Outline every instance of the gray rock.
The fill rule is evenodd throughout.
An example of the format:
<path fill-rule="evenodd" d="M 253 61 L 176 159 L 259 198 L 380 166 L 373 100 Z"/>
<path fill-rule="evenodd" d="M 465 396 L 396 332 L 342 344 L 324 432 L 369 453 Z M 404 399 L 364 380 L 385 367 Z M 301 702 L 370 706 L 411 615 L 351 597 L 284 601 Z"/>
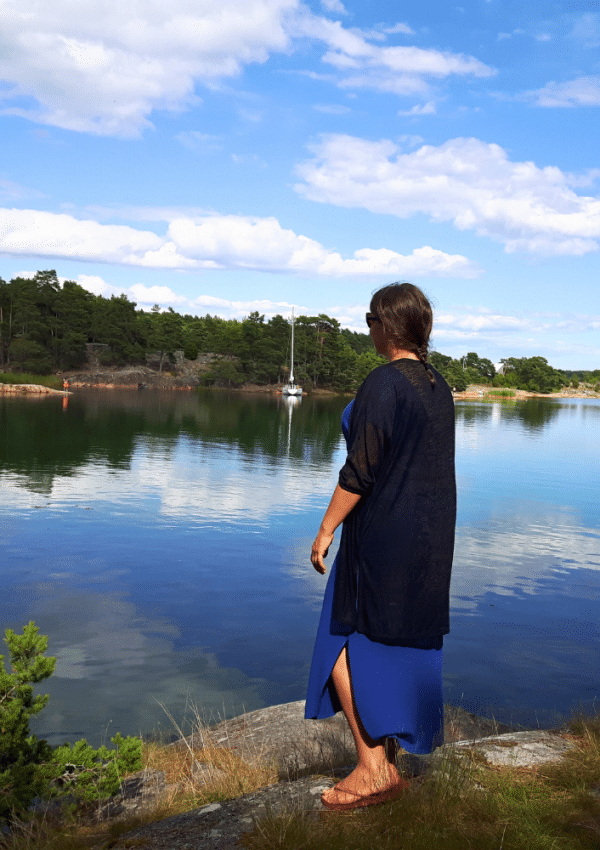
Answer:
<path fill-rule="evenodd" d="M 318 817 L 323 810 L 320 794 L 353 769 L 356 757 L 351 734 L 342 715 L 323 721 L 304 720 L 304 703 L 300 701 L 258 710 L 199 730 L 187 739 L 175 742 L 171 746 L 214 747 L 229 748 L 244 760 L 270 759 L 278 765 L 281 781 L 235 799 L 207 805 L 196 810 L 135 829 L 120 838 L 130 846 L 133 841 L 138 850 L 228 850 L 237 846 L 242 835 L 250 831 L 255 822 L 266 814 L 295 811 L 310 819 Z M 480 755 L 491 765 L 530 767 L 562 758 L 574 745 L 558 733 L 539 731 L 509 731 L 508 727 L 480 718 L 458 709 L 447 708 L 445 720 L 446 744 L 430 756 L 401 756 L 401 769 L 404 775 L 415 777 L 430 769 L 442 780 L 478 788 L 472 769 L 473 756 Z"/>
<path fill-rule="evenodd" d="M 484 757 L 488 764 L 500 767 L 522 767 L 529 768 L 548 763 L 560 761 L 567 752 L 573 749 L 575 745 L 569 740 L 558 733 L 538 730 L 512 733 L 470 741 L 457 742 L 451 745 L 456 752 L 478 753 Z"/>

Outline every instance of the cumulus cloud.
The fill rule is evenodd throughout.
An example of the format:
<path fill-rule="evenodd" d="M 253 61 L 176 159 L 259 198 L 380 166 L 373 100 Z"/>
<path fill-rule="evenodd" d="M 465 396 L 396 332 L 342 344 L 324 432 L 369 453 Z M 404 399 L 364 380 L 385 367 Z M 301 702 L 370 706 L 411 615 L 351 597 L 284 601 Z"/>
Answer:
<path fill-rule="evenodd" d="M 153 109 L 181 109 L 194 101 L 196 80 L 209 82 L 239 74 L 245 64 L 266 61 L 271 52 L 286 50 L 290 41 L 285 29 L 286 16 L 297 7 L 299 0 L 174 0 L 168 4 L 133 0 L 125 4 L 114 0 L 87 0 L 83 15 L 81 4 L 72 0 L 57 0 L 48 6 L 34 0 L 7 0 L 1 5 L 0 20 L 4 45 L 0 75 L 12 85 L 2 96 L 15 104 L 5 111 L 58 127 L 107 135 L 135 136 L 150 125 L 148 116 Z M 34 98 L 38 105 L 28 106 L 27 99 Z"/>
<path fill-rule="evenodd" d="M 473 277 L 480 273 L 477 265 L 461 255 L 451 255 L 428 246 L 419 247 L 406 256 L 386 248 L 360 248 L 351 257 L 345 258 L 314 240 L 282 227 L 277 219 L 230 215 L 172 216 L 163 235 L 125 225 L 105 224 L 90 219 L 82 220 L 69 215 L 32 210 L 0 209 L 0 253 L 16 256 L 31 256 L 73 259 L 161 269 L 238 269 L 330 277 L 394 275 L 416 277 L 425 275 Z"/>
<path fill-rule="evenodd" d="M 587 106 L 600 106 L 600 76 L 588 76 L 569 81 L 558 83 L 553 81 L 549 82 L 542 88 L 526 92 L 519 96 L 519 99 L 531 101 L 537 106 L 549 108 Z"/>
<path fill-rule="evenodd" d="M 303 181 L 295 186 L 296 191 L 310 200 L 407 218 L 418 213 L 428 214 L 434 222 L 452 221 L 459 230 L 468 230 L 504 243 L 506 252 L 523 251 L 541 255 L 580 255 L 597 250 L 600 236 L 600 197 L 577 194 L 572 188 L 580 183 L 580 179 L 551 166 L 539 168 L 534 162 L 511 161 L 502 147 L 473 138 L 456 138 L 439 146 L 425 145 L 410 153 L 403 153 L 391 140 L 371 141 L 346 135 L 332 134 L 323 137 L 320 143 L 312 147 L 314 157 L 297 165 L 297 172 Z"/>
<path fill-rule="evenodd" d="M 3 48 L 0 60 L 0 76 L 6 83 L 0 96 L 4 112 L 73 131 L 134 138 L 151 126 L 150 115 L 155 110 L 182 110 L 198 102 L 197 84 L 216 86 L 221 80 L 238 76 L 249 63 L 265 63 L 273 52 L 291 52 L 296 42 L 308 38 L 325 45 L 324 61 L 339 71 L 332 81 L 346 88 L 366 87 L 403 93 L 425 90 L 424 77 L 442 78 L 452 74 L 488 76 L 494 71 L 473 57 L 417 47 L 376 45 L 369 42 L 385 40 L 390 33 L 412 34 L 405 24 L 370 33 L 344 28 L 340 22 L 313 14 L 298 0 L 172 0 L 168 4 L 135 0 L 124 4 L 115 0 L 87 0 L 84 15 L 77 0 L 60 0 L 44 5 L 34 0 L 6 0 L 0 7 Z M 321 0 L 326 11 L 341 15 L 345 10 L 340 0 Z M 194 143 L 194 136 L 185 136 L 183 143 Z"/>
<path fill-rule="evenodd" d="M 277 314 L 289 314 L 293 305 L 285 301 L 276 302 L 266 299 L 244 300 L 232 300 L 204 294 L 191 298 L 178 294 L 168 286 L 149 286 L 139 283 L 127 287 L 110 284 L 98 275 L 79 274 L 75 280 L 83 288 L 95 295 L 100 295 L 106 298 L 123 294 L 139 308 L 148 311 L 157 304 L 164 311 L 171 307 L 195 315 L 215 314 L 227 319 L 243 319 L 256 310 L 269 318 Z M 34 277 L 36 272 L 19 273 L 20 277 Z M 307 309 L 300 305 L 294 305 L 300 312 Z M 59 281 L 62 285 L 67 278 L 59 277 Z M 364 304 L 362 310 L 364 316 Z"/>

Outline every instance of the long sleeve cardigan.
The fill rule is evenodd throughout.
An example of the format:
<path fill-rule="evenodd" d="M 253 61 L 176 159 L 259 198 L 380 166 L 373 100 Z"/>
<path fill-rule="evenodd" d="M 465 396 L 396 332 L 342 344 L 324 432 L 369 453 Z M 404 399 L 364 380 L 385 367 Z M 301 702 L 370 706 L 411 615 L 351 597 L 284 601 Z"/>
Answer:
<path fill-rule="evenodd" d="M 339 476 L 340 487 L 363 497 L 344 522 L 339 548 L 332 617 L 377 642 L 408 645 L 449 632 L 449 590 L 456 516 L 456 492 L 454 462 L 454 408 L 451 390 L 436 370 L 433 387 L 421 361 L 400 359 L 378 367 L 368 375 L 357 393 L 351 416 L 348 456 Z"/>

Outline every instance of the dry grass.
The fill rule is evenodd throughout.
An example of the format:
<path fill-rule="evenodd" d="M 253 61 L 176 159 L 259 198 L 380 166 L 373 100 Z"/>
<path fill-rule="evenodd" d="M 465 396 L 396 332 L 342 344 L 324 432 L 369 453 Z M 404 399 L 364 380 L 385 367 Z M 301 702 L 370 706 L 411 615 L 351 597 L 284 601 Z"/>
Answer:
<path fill-rule="evenodd" d="M 143 769 L 162 771 L 165 777 L 164 793 L 142 811 L 123 815 L 116 818 L 101 814 L 102 808 L 90 808 L 73 813 L 60 812 L 56 805 L 49 804 L 45 812 L 39 812 L 26 822 L 15 822 L 8 834 L 0 834 L 0 850 L 104 850 L 111 847 L 121 835 L 137 827 L 200 807 L 208 803 L 236 798 L 278 781 L 278 771 L 275 763 L 254 747 L 244 747 L 244 759 L 226 747 L 215 747 L 207 744 L 207 731 L 198 711 L 194 711 L 192 720 L 185 724 L 190 733 L 186 738 L 181 727 L 170 718 L 179 736 L 179 741 L 170 744 L 144 742 L 142 748 Z"/>

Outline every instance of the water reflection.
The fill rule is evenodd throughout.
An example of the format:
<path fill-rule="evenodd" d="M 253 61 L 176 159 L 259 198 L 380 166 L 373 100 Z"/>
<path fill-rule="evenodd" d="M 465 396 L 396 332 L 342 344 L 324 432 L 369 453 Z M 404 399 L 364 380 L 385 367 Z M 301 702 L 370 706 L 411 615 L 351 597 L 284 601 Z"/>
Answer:
<path fill-rule="evenodd" d="M 73 397 L 66 412 L 54 398 L 31 405 L 27 399 L 0 400 L 0 627 L 20 628 L 30 617 L 37 621 L 59 660 L 56 676 L 48 682 L 53 701 L 40 719 L 53 741 L 85 735 L 96 741 L 110 721 L 109 733 L 148 731 L 163 719 L 156 699 L 180 716 L 188 699 L 210 711 L 233 712 L 303 697 L 325 579 L 309 567 L 309 548 L 345 457 L 339 419 L 347 399 L 289 399 L 221 393 L 192 394 L 87 392 Z M 473 710 L 485 709 L 524 724 L 552 717 L 600 693 L 597 658 L 600 591 L 600 525 L 597 509 L 599 403 L 537 401 L 533 404 L 457 404 L 457 465 L 459 485 L 459 518 L 453 588 L 453 630 L 446 644 L 447 697 Z"/>
<path fill-rule="evenodd" d="M 59 399 L 47 398 L 32 405 L 29 399 L 16 398 L 0 399 L 0 469 L 23 476 L 22 481 L 39 493 L 50 493 L 55 476 L 68 476 L 91 462 L 111 470 L 128 470 L 139 445 L 148 453 L 159 446 L 163 457 L 175 451 L 181 437 L 189 438 L 195 450 L 212 449 L 216 446 L 233 447 L 242 456 L 261 456 L 274 465 L 282 455 L 304 461 L 310 465 L 328 464 L 340 442 L 339 418 L 344 403 L 339 398 L 285 399 L 281 396 L 222 393 L 188 393 L 184 394 L 84 391 L 72 397 L 67 411 L 63 410 Z"/>
<path fill-rule="evenodd" d="M 548 399 L 530 398 L 517 402 L 503 402 L 481 403 L 464 402 L 456 404 L 456 417 L 457 423 L 467 426 L 472 423 L 478 423 L 493 420 L 498 424 L 504 424 L 517 423 L 527 431 L 535 433 L 539 432 L 559 415 L 562 406 L 560 402 Z"/>
<path fill-rule="evenodd" d="M 118 730 L 132 734 L 161 729 L 171 735 L 175 732 L 162 707 L 163 705 L 180 725 L 192 706 L 197 706 L 206 718 L 238 713 L 245 707 L 256 708 L 268 704 L 274 688 L 265 678 L 247 676 L 234 666 L 228 668 L 218 663 L 214 653 L 200 647 L 178 650 L 176 645 L 180 632 L 174 623 L 159 615 L 147 617 L 120 592 L 95 592 L 89 587 L 71 587 L 67 576 L 57 576 L 28 589 L 36 621 L 43 633 L 52 635 L 52 653 L 57 659 L 55 674 L 43 687 L 51 698 L 47 709 L 35 724 L 53 744 L 86 736 L 98 743 L 103 736 L 106 740 Z"/>

